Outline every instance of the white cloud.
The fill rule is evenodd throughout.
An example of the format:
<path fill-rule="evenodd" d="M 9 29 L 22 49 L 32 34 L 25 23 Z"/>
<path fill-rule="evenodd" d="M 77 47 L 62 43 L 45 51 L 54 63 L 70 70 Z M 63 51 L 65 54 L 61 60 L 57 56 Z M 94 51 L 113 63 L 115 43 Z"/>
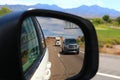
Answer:
<path fill-rule="evenodd" d="M 81 0 L 81 3 L 89 6 L 93 5 L 97 5 L 102 6 L 105 4 L 101 1 L 97 0 Z"/>
<path fill-rule="evenodd" d="M 115 9 L 120 12 L 120 8 L 119 9 Z"/>

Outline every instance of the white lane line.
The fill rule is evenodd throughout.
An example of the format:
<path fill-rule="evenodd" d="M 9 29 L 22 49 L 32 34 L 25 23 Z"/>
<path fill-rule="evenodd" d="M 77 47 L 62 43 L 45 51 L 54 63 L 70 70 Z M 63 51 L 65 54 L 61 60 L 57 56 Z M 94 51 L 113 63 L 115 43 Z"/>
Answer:
<path fill-rule="evenodd" d="M 120 76 L 113 75 L 109 74 L 103 73 L 98 72 L 97 75 L 99 75 L 112 78 L 119 79 L 120 79 Z"/>
<path fill-rule="evenodd" d="M 60 53 L 59 55 L 58 53 L 58 57 L 61 57 Z"/>
<path fill-rule="evenodd" d="M 55 46 L 55 51 L 58 52 L 58 50 Z M 60 57 L 62 56 L 58 53 L 57 56 Z"/>

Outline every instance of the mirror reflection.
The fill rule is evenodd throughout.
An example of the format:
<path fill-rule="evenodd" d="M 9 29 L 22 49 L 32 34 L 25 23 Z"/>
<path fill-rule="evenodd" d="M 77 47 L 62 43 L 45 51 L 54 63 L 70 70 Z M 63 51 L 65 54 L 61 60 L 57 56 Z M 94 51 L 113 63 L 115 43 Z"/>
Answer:
<path fill-rule="evenodd" d="M 79 27 L 79 26 L 71 22 L 70 22 L 63 20 L 53 18 L 41 17 L 37 17 L 38 22 L 39 22 L 44 34 L 48 50 L 49 50 L 49 59 L 52 64 L 51 69 L 51 74 L 52 72 L 51 79 L 52 80 L 63 80 L 67 78 L 75 75 L 79 72 L 80 72 L 81 69 L 83 64 L 84 54 L 85 43 L 84 42 L 84 35 L 82 31 Z"/>
<path fill-rule="evenodd" d="M 84 40 L 84 35 L 82 31 L 79 27 L 79 26 L 71 22 L 63 20 L 47 17 L 42 17 L 37 16 L 33 17 L 30 17 L 24 20 L 22 24 L 21 35 L 21 51 L 23 72 L 26 73 L 33 64 L 36 65 L 35 62 L 36 61 L 40 58 L 42 59 L 40 63 L 39 69 L 36 70 L 35 75 L 34 73 L 31 80 L 34 80 L 37 74 L 37 77 L 49 76 L 49 71 L 52 71 L 51 72 L 50 80 L 63 80 L 73 76 L 79 73 L 82 68 L 83 64 L 84 56 L 85 45 Z M 46 73 L 46 75 L 41 75 Z M 47 69 L 48 71 L 46 71 Z M 38 27 L 40 28 L 37 28 Z"/>
<path fill-rule="evenodd" d="M 40 53 L 39 49 L 40 51 L 40 45 L 39 47 L 38 39 L 34 24 L 33 23 L 31 18 L 26 18 L 28 19 L 25 19 L 22 25 L 21 36 L 21 52 L 22 58 L 23 72 L 26 72 L 28 68 L 32 65 L 39 55 Z"/>

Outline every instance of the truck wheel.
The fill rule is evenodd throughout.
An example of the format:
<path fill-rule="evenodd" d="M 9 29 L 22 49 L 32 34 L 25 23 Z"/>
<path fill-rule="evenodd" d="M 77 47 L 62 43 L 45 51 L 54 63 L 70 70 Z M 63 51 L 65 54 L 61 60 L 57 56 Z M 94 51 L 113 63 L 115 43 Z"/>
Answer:
<path fill-rule="evenodd" d="M 76 54 L 79 54 L 79 52 L 78 50 Z"/>
<path fill-rule="evenodd" d="M 64 54 L 64 50 L 62 48 L 62 54 Z"/>

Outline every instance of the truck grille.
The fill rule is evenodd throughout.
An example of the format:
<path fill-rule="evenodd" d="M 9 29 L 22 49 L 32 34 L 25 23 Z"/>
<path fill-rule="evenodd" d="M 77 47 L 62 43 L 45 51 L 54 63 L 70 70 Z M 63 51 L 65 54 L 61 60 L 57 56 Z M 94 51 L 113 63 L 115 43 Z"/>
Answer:
<path fill-rule="evenodd" d="M 69 48 L 75 48 L 73 49 L 77 48 L 77 45 L 69 45 Z"/>

